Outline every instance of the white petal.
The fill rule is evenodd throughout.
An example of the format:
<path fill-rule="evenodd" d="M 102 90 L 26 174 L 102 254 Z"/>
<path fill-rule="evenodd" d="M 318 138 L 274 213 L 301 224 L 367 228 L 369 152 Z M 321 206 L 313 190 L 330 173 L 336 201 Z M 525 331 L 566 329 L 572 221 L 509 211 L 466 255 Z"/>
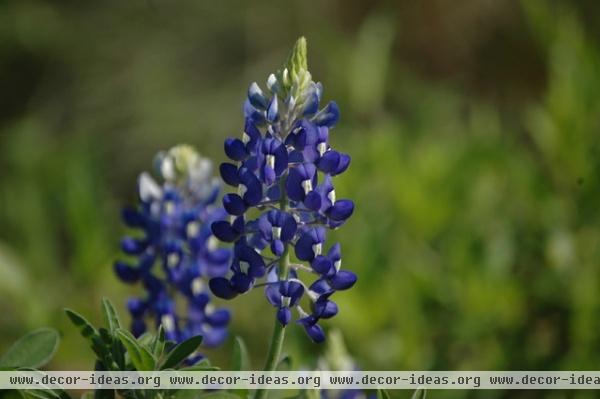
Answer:
<path fill-rule="evenodd" d="M 139 193 L 141 200 L 146 202 L 162 198 L 162 189 L 154 179 L 146 172 L 145 172 L 140 175 L 138 182 Z"/>

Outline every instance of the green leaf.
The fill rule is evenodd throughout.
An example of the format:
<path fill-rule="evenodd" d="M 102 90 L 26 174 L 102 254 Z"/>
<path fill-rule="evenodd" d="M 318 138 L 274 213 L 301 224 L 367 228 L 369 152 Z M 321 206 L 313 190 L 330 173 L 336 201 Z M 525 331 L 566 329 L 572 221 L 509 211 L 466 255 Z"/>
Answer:
<path fill-rule="evenodd" d="M 115 398 L 115 391 L 111 389 L 96 389 L 94 392 L 94 399 L 111 399 Z"/>
<path fill-rule="evenodd" d="M 125 330 L 121 329 L 117 329 L 116 332 L 117 336 L 124 346 L 125 347 L 134 366 L 139 371 L 151 371 L 155 369 L 156 362 L 151 353 L 144 347 L 140 345 L 132 334 Z"/>
<path fill-rule="evenodd" d="M 164 350 L 165 344 L 165 332 L 163 327 L 160 323 L 158 330 L 158 331 L 151 345 L 151 348 L 154 355 L 158 358 L 161 356 Z"/>
<path fill-rule="evenodd" d="M 411 397 L 411 399 L 426 399 L 426 389 L 424 388 L 418 388 L 413 394 Z"/>
<path fill-rule="evenodd" d="M 250 369 L 250 361 L 248 351 L 246 346 L 242 338 L 236 335 L 234 342 L 233 352 L 232 357 L 232 371 L 244 371 Z"/>
<path fill-rule="evenodd" d="M 90 341 L 92 349 L 100 360 L 106 363 L 107 367 L 114 365 L 109 350 L 103 341 L 98 331 L 87 319 L 80 314 L 70 309 L 65 308 L 64 311 L 73 324 L 78 328 L 82 336 Z"/>
<path fill-rule="evenodd" d="M 117 313 L 112 303 L 106 298 L 102 298 L 102 308 L 104 319 L 106 324 L 109 328 L 114 335 L 117 329 L 121 328 L 121 324 Z"/>
<path fill-rule="evenodd" d="M 378 389 L 377 392 L 377 399 L 390 399 L 390 396 L 388 392 L 384 389 Z"/>
<path fill-rule="evenodd" d="M 151 350 L 152 346 L 152 342 L 153 343 L 155 339 L 155 335 L 153 333 L 149 332 L 145 332 L 137 338 L 137 342 L 148 349 Z"/>
<path fill-rule="evenodd" d="M 203 365 L 199 364 L 201 365 L 195 365 L 178 369 L 180 371 L 218 371 L 221 369 L 220 368 L 216 366 L 207 365 Z"/>
<path fill-rule="evenodd" d="M 301 397 L 304 399 L 320 399 L 321 394 L 319 390 L 308 389 L 306 390 L 301 391 Z"/>
<path fill-rule="evenodd" d="M 297 80 L 300 73 L 308 70 L 307 61 L 307 43 L 305 37 L 300 37 L 296 42 L 289 55 L 286 63 L 286 67 L 289 75 L 292 79 L 292 81 Z"/>
<path fill-rule="evenodd" d="M 183 361 L 197 349 L 203 340 L 202 336 L 198 335 L 190 338 L 182 342 L 174 347 L 168 354 L 165 360 L 160 369 L 163 370 L 163 369 L 174 368 L 178 365 Z"/>
<path fill-rule="evenodd" d="M 56 330 L 48 328 L 42 328 L 29 333 L 18 340 L 0 357 L 0 367 L 24 367 L 37 368 L 41 367 L 49 362 L 57 350 L 60 340 L 59 334 Z"/>
<path fill-rule="evenodd" d="M 39 389 L 31 389 L 17 390 L 25 399 L 70 399 L 70 396 L 63 390 L 55 385 L 42 385 L 43 388 Z M 40 378 L 46 374 L 42 372 L 33 368 L 24 367 L 19 370 L 27 371 L 36 372 Z"/>
<path fill-rule="evenodd" d="M 78 328 L 80 332 L 83 337 L 89 339 L 94 336 L 100 337 L 95 327 L 90 323 L 83 316 L 76 312 L 70 309 L 66 308 L 64 310 L 67 315 L 73 324 Z"/>
<path fill-rule="evenodd" d="M 200 395 L 195 398 L 197 399 L 239 399 L 239 396 L 229 392 L 225 391 L 217 391 L 215 392 L 205 393 Z"/>
<path fill-rule="evenodd" d="M 196 364 L 186 367 L 181 368 L 178 370 L 183 371 L 216 371 L 220 370 L 220 368 L 216 366 L 211 365 L 210 360 L 206 358 L 199 360 Z"/>
<path fill-rule="evenodd" d="M 39 389 L 29 389 L 25 390 L 19 390 L 19 393 L 26 399 L 71 399 L 69 395 L 65 391 L 61 390 L 55 390 L 49 389 L 45 390 Z"/>

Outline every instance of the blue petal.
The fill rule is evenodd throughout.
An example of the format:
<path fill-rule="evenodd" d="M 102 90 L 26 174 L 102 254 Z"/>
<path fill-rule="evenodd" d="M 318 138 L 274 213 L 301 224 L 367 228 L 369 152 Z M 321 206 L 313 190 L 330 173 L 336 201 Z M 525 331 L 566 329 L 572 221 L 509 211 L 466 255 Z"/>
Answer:
<path fill-rule="evenodd" d="M 314 211 L 318 211 L 321 207 L 321 196 L 315 191 L 310 191 L 306 196 L 303 203 L 309 209 Z"/>
<path fill-rule="evenodd" d="M 277 314 L 277 318 L 280 323 L 284 326 L 286 326 L 291 320 L 291 313 L 290 309 L 286 307 L 283 307 L 278 309 Z"/>
<path fill-rule="evenodd" d="M 132 334 L 137 338 L 146 332 L 146 324 L 144 320 L 136 318 L 132 320 L 131 329 Z"/>
<path fill-rule="evenodd" d="M 307 100 L 304 106 L 303 115 L 303 116 L 308 117 L 312 116 L 316 113 L 317 113 L 319 105 L 319 97 L 316 92 L 314 92 L 309 95 Z"/>
<path fill-rule="evenodd" d="M 202 344 L 202 345 L 210 348 L 218 346 L 222 344 L 226 339 L 228 335 L 228 330 L 225 328 L 213 328 L 211 329 L 206 329 L 202 334 L 204 338 Z"/>
<path fill-rule="evenodd" d="M 147 274 L 143 276 L 143 282 L 144 286 L 149 292 L 151 296 L 153 296 L 160 295 L 164 289 L 164 286 L 163 282 L 154 276 L 150 274 Z"/>
<path fill-rule="evenodd" d="M 232 186 L 237 187 L 240 183 L 238 172 L 238 168 L 234 165 L 230 163 L 222 163 L 219 168 L 222 179 L 228 184 Z"/>
<path fill-rule="evenodd" d="M 335 175 L 337 175 L 343 173 L 348 167 L 351 161 L 351 157 L 349 155 L 345 154 L 341 153 L 343 154 L 340 154 L 340 160 L 335 170 L 330 174 Z"/>
<path fill-rule="evenodd" d="M 338 242 L 332 246 L 328 252 L 328 258 L 332 260 L 334 262 L 341 259 L 341 246 Z"/>
<path fill-rule="evenodd" d="M 231 283 L 232 288 L 239 293 L 244 293 L 248 291 L 252 286 L 254 282 L 254 279 L 242 273 L 237 273 L 232 276 Z"/>
<path fill-rule="evenodd" d="M 352 215 L 354 208 L 354 204 L 351 200 L 343 199 L 335 202 L 335 203 L 327 212 L 328 217 L 335 221 L 343 221 L 347 219 Z"/>
<path fill-rule="evenodd" d="M 270 213 L 266 213 L 261 216 L 258 220 L 258 221 L 257 225 L 263 239 L 270 240 L 272 239 L 272 226 L 269 220 L 268 219 L 268 214 Z"/>
<path fill-rule="evenodd" d="M 290 307 L 295 306 L 299 302 L 302 297 L 304 293 L 304 287 L 300 283 L 293 281 L 289 281 L 286 288 L 285 296 L 290 297 Z"/>
<path fill-rule="evenodd" d="M 218 249 L 211 251 L 207 252 L 207 261 L 214 264 L 221 264 L 225 263 L 229 260 L 231 256 L 231 252 L 229 249 L 225 248 L 218 248 Z"/>
<path fill-rule="evenodd" d="M 264 110 L 267 106 L 267 101 L 262 91 L 256 82 L 255 82 L 250 85 L 248 92 L 248 98 L 250 102 L 255 108 Z"/>
<path fill-rule="evenodd" d="M 271 247 L 270 245 L 271 250 L 274 255 L 279 256 L 283 255 L 283 253 L 285 249 L 283 242 L 280 240 L 275 240 L 271 242 Z"/>
<path fill-rule="evenodd" d="M 267 110 L 267 114 L 266 117 L 268 121 L 272 123 L 278 120 L 279 116 L 278 111 L 278 99 L 276 94 L 275 93 L 271 99 L 271 100 Z"/>
<path fill-rule="evenodd" d="M 139 280 L 140 276 L 139 269 L 133 267 L 121 261 L 117 261 L 114 265 L 115 272 L 119 278 L 123 281 L 127 283 L 133 283 Z"/>
<path fill-rule="evenodd" d="M 224 242 L 233 242 L 238 238 L 240 233 L 233 228 L 227 221 L 218 221 L 211 224 L 211 229 L 214 235 L 220 240 Z"/>
<path fill-rule="evenodd" d="M 322 126 L 333 127 L 337 122 L 339 120 L 340 114 L 339 108 L 335 102 L 332 101 L 327 104 L 327 106 L 323 109 L 315 116 L 313 120 L 318 126 Z"/>
<path fill-rule="evenodd" d="M 220 309 L 207 316 L 207 320 L 210 325 L 214 327 L 221 327 L 226 326 L 229 322 L 231 318 L 231 315 L 228 309 Z"/>
<path fill-rule="evenodd" d="M 324 256 L 320 255 L 319 254 L 311 263 L 311 267 L 318 273 L 323 275 L 328 274 L 333 267 L 333 264 L 331 260 Z"/>
<path fill-rule="evenodd" d="M 301 183 L 304 179 L 302 177 L 298 168 L 292 168 L 290 171 L 286 181 L 286 190 L 289 198 L 295 201 L 302 201 L 304 198 L 304 191 L 302 187 Z"/>
<path fill-rule="evenodd" d="M 324 278 L 317 280 L 309 287 L 310 291 L 312 291 L 318 294 L 318 295 L 327 297 L 333 294 L 334 292 L 330 285 L 329 284 Z"/>
<path fill-rule="evenodd" d="M 266 192 L 266 197 L 270 200 L 274 201 L 278 201 L 280 198 L 280 188 L 279 183 L 268 188 Z"/>
<path fill-rule="evenodd" d="M 243 199 L 237 194 L 230 193 L 223 196 L 223 206 L 228 213 L 232 215 L 239 216 L 245 212 L 247 208 L 245 203 Z"/>
<path fill-rule="evenodd" d="M 314 240 L 312 236 L 308 233 L 304 233 L 298 240 L 295 246 L 295 251 L 296 257 L 300 260 L 306 261 L 310 261 L 314 258 L 314 254 L 312 246 L 314 244 Z"/>
<path fill-rule="evenodd" d="M 281 227 L 282 228 L 281 233 L 281 240 L 285 242 L 290 241 L 294 236 L 297 230 L 297 223 L 294 217 L 288 213 L 284 213 L 284 220 Z"/>
<path fill-rule="evenodd" d="M 245 124 L 244 131 L 250 139 L 246 146 L 247 146 L 248 151 L 252 151 L 256 149 L 260 142 L 262 135 L 260 131 L 256 126 L 253 120 L 246 119 Z"/>
<path fill-rule="evenodd" d="M 250 206 L 254 206 L 260 202 L 262 198 L 262 184 L 258 178 L 251 172 L 247 171 L 241 177 L 241 182 L 245 185 L 247 189 L 243 197 L 244 201 Z"/>
<path fill-rule="evenodd" d="M 131 237 L 124 237 L 121 242 L 121 248 L 125 253 L 133 255 L 137 255 L 143 252 L 147 247 L 147 243 L 141 240 L 138 240 Z"/>
<path fill-rule="evenodd" d="M 254 268 L 264 268 L 265 265 L 262 256 L 258 253 L 252 248 L 248 246 L 245 246 L 239 249 L 239 256 L 240 260 L 245 261 L 249 264 L 251 269 Z M 254 277 L 261 277 L 262 275 L 254 275 Z"/>
<path fill-rule="evenodd" d="M 265 166 L 261 168 L 261 176 L 264 183 L 269 186 L 273 184 L 275 181 L 276 177 L 276 173 L 274 169 L 270 167 L 265 165 Z"/>
<path fill-rule="evenodd" d="M 282 303 L 281 298 L 282 296 L 279 290 L 279 283 L 274 283 L 276 284 L 268 284 L 265 290 L 265 294 L 267 299 L 270 304 L 276 307 L 280 307 Z"/>
<path fill-rule="evenodd" d="M 209 282 L 209 286 L 211 290 L 214 295 L 220 298 L 227 299 L 231 299 L 237 296 L 237 292 L 233 290 L 232 286 L 229 280 L 225 278 L 221 277 L 217 277 L 210 280 Z"/>
<path fill-rule="evenodd" d="M 288 165 L 288 154 L 286 146 L 284 144 L 280 144 L 275 150 L 274 154 L 275 156 L 275 171 L 278 177 L 287 169 Z"/>
<path fill-rule="evenodd" d="M 142 214 L 141 214 L 136 210 L 132 208 L 127 207 L 122 210 L 122 218 L 126 225 L 130 227 L 139 227 L 143 226 L 144 222 L 144 218 Z"/>
<path fill-rule="evenodd" d="M 319 169 L 324 172 L 330 174 L 336 171 L 340 162 L 341 156 L 337 151 L 331 150 L 324 153 L 322 157 L 319 159 L 318 164 Z"/>
<path fill-rule="evenodd" d="M 127 302 L 127 307 L 131 315 L 135 318 L 143 316 L 147 308 L 147 304 L 142 299 L 138 298 L 130 298 Z"/>
<path fill-rule="evenodd" d="M 241 161 L 247 157 L 246 147 L 244 143 L 240 140 L 236 138 L 227 138 L 224 143 L 224 149 L 227 156 L 231 159 L 237 161 Z"/>
<path fill-rule="evenodd" d="M 261 124 L 265 122 L 264 112 L 261 112 L 254 108 L 250 102 L 248 98 L 244 103 L 243 109 L 244 115 L 246 119 L 251 121 L 254 124 Z"/>
<path fill-rule="evenodd" d="M 304 327 L 306 332 L 312 340 L 316 343 L 322 343 L 325 339 L 325 335 L 323 329 L 317 324 L 310 325 L 304 324 Z"/>
<path fill-rule="evenodd" d="M 338 313 L 338 307 L 336 303 L 330 300 L 326 299 L 319 299 L 314 304 L 314 313 L 317 318 L 321 318 L 326 319 L 330 318 L 334 316 Z"/>
<path fill-rule="evenodd" d="M 191 304 L 195 307 L 203 309 L 208 303 L 210 300 L 210 296 L 206 293 L 193 294 L 191 291 L 191 287 L 188 288 L 190 288 L 189 292 L 193 295 L 191 299 Z"/>
<path fill-rule="evenodd" d="M 342 270 L 340 270 L 330 279 L 332 287 L 336 290 L 343 290 L 351 288 L 355 284 L 357 280 L 357 276 L 353 272 Z"/>

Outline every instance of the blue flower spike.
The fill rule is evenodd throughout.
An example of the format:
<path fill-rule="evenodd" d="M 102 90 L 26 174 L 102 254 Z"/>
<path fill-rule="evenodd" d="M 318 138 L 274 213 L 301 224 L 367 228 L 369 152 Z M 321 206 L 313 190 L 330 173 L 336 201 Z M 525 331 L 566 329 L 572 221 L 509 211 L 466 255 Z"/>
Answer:
<path fill-rule="evenodd" d="M 349 289 L 356 283 L 357 275 L 341 268 L 341 244 L 335 244 L 327 250 L 326 237 L 328 230 L 339 228 L 349 219 L 355 209 L 352 200 L 337 198 L 333 183 L 334 177 L 346 171 L 350 163 L 350 156 L 334 149 L 329 140 L 341 114 L 335 101 L 322 105 L 323 86 L 313 81 L 307 66 L 306 41 L 301 37 L 296 43 L 283 69 L 270 75 L 264 89 L 256 83 L 251 83 L 244 105 L 244 128 L 240 138 L 230 138 L 225 141 L 225 153 L 230 160 L 219 167 L 222 179 L 237 190 L 223 196 L 223 207 L 229 215 L 229 219 L 216 221 L 212 225 L 212 233 L 221 241 L 233 244 L 234 252 L 227 275 L 215 276 L 209 284 L 213 293 L 220 298 L 232 299 L 255 288 L 264 286 L 267 300 L 276 310 L 277 320 L 284 326 L 292 322 L 294 310 L 298 315 L 297 323 L 303 326 L 310 338 L 316 342 L 322 342 L 326 337 L 319 321 L 335 316 L 338 312 L 338 305 L 330 299 L 335 292 Z M 138 251 L 139 243 L 128 243 L 128 250 Z M 137 278 L 125 269 L 120 272 L 131 280 Z M 300 263 L 292 263 L 293 254 Z"/>
<path fill-rule="evenodd" d="M 155 159 L 156 179 L 148 172 L 141 173 L 138 181 L 139 201 L 136 206 L 124 210 L 122 216 L 126 225 L 137 230 L 136 235 L 122 238 L 121 247 L 128 260 L 117 261 L 114 266 L 115 272 L 122 281 L 131 284 L 140 282 L 145 291 L 142 296 L 128 300 L 128 308 L 133 320 L 131 330 L 136 337 L 146 332 L 148 320 L 153 320 L 155 325 L 162 325 L 168 339 L 179 342 L 196 335 L 204 336 L 203 345 L 207 347 L 217 346 L 225 340 L 230 317 L 229 310 L 215 308 L 211 301 L 212 294 L 209 288 L 209 280 L 225 276 L 228 272 L 233 253 L 230 249 L 219 248 L 219 241 L 233 241 L 243 233 L 243 222 L 226 222 L 227 212 L 216 204 L 221 184 L 212 174 L 212 163 L 198 154 L 191 146 L 180 145 L 157 155 Z M 245 143 L 226 142 L 226 151 L 232 157 L 240 159 L 247 156 Z"/>

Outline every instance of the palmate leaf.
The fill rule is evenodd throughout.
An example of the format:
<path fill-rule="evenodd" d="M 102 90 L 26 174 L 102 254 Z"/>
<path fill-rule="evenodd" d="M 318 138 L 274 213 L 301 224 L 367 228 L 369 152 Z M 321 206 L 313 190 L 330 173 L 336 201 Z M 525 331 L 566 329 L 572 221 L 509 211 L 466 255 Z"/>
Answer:
<path fill-rule="evenodd" d="M 139 371 L 154 371 L 156 364 L 156 360 L 152 354 L 144 346 L 140 345 L 133 335 L 129 331 L 121 329 L 117 329 L 115 333 L 126 349 L 133 366 Z"/>
<path fill-rule="evenodd" d="M 202 342 L 203 337 L 199 335 L 190 338 L 182 342 L 174 347 L 167 355 L 163 363 L 160 368 L 161 370 L 174 368 L 182 362 L 197 349 Z"/>
<path fill-rule="evenodd" d="M 59 334 L 56 330 L 48 328 L 42 328 L 29 333 L 18 340 L 0 357 L 0 367 L 11 368 L 37 368 L 41 367 L 49 362 L 57 350 L 60 340 Z"/>

